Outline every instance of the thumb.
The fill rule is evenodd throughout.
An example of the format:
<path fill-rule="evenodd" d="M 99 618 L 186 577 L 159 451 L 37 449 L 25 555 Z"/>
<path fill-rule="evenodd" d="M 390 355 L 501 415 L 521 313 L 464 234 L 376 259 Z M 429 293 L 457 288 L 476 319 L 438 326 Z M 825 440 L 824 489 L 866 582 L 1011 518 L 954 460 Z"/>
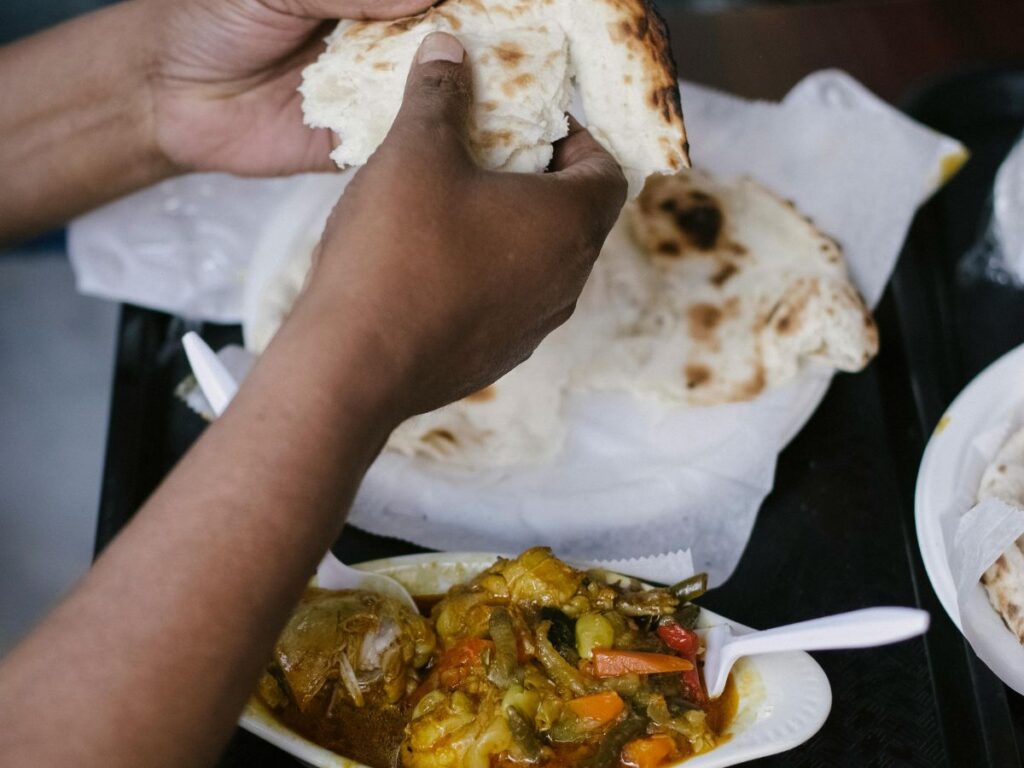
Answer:
<path fill-rule="evenodd" d="M 394 123 L 392 134 L 415 143 L 435 153 L 447 149 L 466 154 L 468 145 L 468 126 L 472 94 L 470 71 L 463 46 L 455 36 L 442 32 L 433 32 L 425 37 L 418 50 L 408 76 L 402 105 Z"/>

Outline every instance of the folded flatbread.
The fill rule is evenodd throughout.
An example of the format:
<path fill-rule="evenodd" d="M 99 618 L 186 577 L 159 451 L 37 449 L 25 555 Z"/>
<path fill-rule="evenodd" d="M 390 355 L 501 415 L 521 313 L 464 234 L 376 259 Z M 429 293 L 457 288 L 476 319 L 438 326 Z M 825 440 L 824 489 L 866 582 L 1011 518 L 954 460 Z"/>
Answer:
<path fill-rule="evenodd" d="M 1019 641 L 1024 645 L 1024 537 L 1021 537 L 1002 554 L 982 576 L 982 581 L 990 602 Z M 978 494 L 978 502 L 994 498 L 1016 507 L 1024 508 L 1024 429 L 1011 436 L 998 453 L 983 475 Z"/>
<path fill-rule="evenodd" d="M 702 172 L 686 171 L 675 177 L 652 177 L 639 201 L 629 204 L 608 239 L 571 319 L 543 342 L 531 358 L 484 391 L 401 424 L 386 447 L 404 454 L 425 456 L 451 468 L 476 469 L 546 462 L 562 449 L 566 432 L 565 402 L 572 393 L 600 390 L 622 392 L 659 399 L 669 407 L 705 406 L 752 399 L 767 388 L 784 384 L 809 366 L 857 371 L 878 351 L 875 324 L 849 280 L 840 249 L 786 201 L 751 180 L 720 181 Z M 261 352 L 303 286 L 313 245 L 307 238 L 263 290 L 255 314 L 246 319 L 246 344 Z"/>
<path fill-rule="evenodd" d="M 849 278 L 840 248 L 788 202 L 751 179 L 719 180 L 697 170 L 651 178 L 636 204 L 629 207 L 605 249 L 586 298 L 619 319 L 605 348 L 575 372 L 574 380 L 579 388 L 627 390 L 660 396 L 670 402 L 691 405 L 710 405 L 751 399 L 764 390 L 791 381 L 807 364 L 848 371 L 861 370 L 878 350 L 878 333 L 872 318 Z M 627 223 L 631 237 L 621 230 Z"/>
<path fill-rule="evenodd" d="M 407 73 L 420 42 L 429 32 L 444 31 L 456 35 L 466 47 L 473 71 L 474 101 L 470 127 L 471 147 L 480 163 L 490 169 L 531 172 L 544 170 L 552 158 L 552 143 L 568 133 L 565 113 L 569 109 L 574 81 L 592 134 L 619 160 L 630 182 L 631 197 L 638 193 L 649 174 L 675 172 L 689 164 L 677 79 L 664 24 L 648 0 L 447 0 L 416 16 L 395 21 L 342 21 L 329 38 L 327 51 L 305 70 L 302 86 L 304 118 L 310 126 L 331 128 L 341 140 L 332 156 L 340 166 L 362 165 L 383 140 L 400 107 Z"/>

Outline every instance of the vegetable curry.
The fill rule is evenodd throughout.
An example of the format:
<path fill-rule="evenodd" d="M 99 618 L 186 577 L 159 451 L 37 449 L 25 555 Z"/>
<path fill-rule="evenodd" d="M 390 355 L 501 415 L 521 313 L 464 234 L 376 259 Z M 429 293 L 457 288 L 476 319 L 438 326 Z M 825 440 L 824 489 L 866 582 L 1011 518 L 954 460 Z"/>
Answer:
<path fill-rule="evenodd" d="M 286 725 L 322 746 L 376 768 L 557 768 L 579 765 L 589 768 L 658 768 L 710 750 L 723 740 L 738 701 L 731 681 L 721 698 L 709 701 L 700 674 L 701 642 L 694 630 L 700 609 L 692 602 L 707 586 L 703 574 L 666 589 L 649 589 L 633 580 L 601 571 L 579 571 L 555 558 L 547 548 L 534 548 L 511 560 L 501 559 L 474 579 L 421 606 L 429 616 L 417 616 L 387 597 L 365 592 L 308 590 L 274 649 L 274 657 L 257 687 L 257 696 Z"/>

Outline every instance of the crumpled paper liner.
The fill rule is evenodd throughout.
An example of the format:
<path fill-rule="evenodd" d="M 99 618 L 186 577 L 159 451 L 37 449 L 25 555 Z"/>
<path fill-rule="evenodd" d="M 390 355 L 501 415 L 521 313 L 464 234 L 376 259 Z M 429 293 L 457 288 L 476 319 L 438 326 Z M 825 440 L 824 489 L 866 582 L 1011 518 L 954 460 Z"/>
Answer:
<path fill-rule="evenodd" d="M 960 628 L 978 657 L 1011 688 L 1024 696 L 1024 648 L 990 603 L 980 578 L 998 557 L 1024 533 L 1024 511 L 993 498 L 976 504 L 978 488 L 983 474 L 1007 439 L 1024 425 L 1024 412 L 1016 410 L 1010 414 L 1001 416 L 995 424 L 978 435 L 967 448 L 963 467 L 958 476 L 955 495 L 941 519 L 948 560 L 956 589 Z"/>
<path fill-rule="evenodd" d="M 642 558 L 690 547 L 698 570 L 707 570 L 714 585 L 728 579 L 746 545 L 758 508 L 771 489 L 777 454 L 808 419 L 827 389 L 832 372 L 811 369 L 799 380 L 749 401 L 707 408 L 674 408 L 620 394 L 575 396 L 567 406 L 568 440 L 563 456 L 550 466 L 455 475 L 425 461 L 385 452 L 371 468 L 356 499 L 349 521 L 374 533 L 402 538 L 434 549 L 514 552 L 535 544 L 550 544 L 561 555 L 576 560 Z M 960 144 L 909 120 L 841 72 L 825 71 L 806 78 L 780 103 L 750 102 L 692 84 L 681 85 L 695 164 L 720 176 L 749 175 L 790 199 L 843 246 L 855 284 L 872 307 L 882 294 L 915 211 L 966 157 Z M 205 227 L 217 227 L 218 196 L 207 187 L 191 226 L 170 227 L 160 214 L 161 189 L 141 193 L 136 206 L 128 199 L 80 220 L 72 228 L 71 247 L 81 290 L 135 303 L 220 320 L 236 319 L 241 291 L 217 290 L 203 301 L 203 282 L 223 288 L 237 280 L 249 240 L 239 233 L 235 251 L 222 236 L 215 260 L 195 248 Z M 137 240 L 152 250 L 153 238 L 167 238 L 162 260 L 147 259 L 127 267 Z M 246 208 L 249 233 L 273 217 L 273 209 L 250 201 L 231 212 Z M 173 195 L 185 200 L 189 184 L 218 185 L 221 178 L 179 179 Z M 668 560 L 654 559 L 665 567 L 647 578 L 668 582 L 684 576 Z"/>

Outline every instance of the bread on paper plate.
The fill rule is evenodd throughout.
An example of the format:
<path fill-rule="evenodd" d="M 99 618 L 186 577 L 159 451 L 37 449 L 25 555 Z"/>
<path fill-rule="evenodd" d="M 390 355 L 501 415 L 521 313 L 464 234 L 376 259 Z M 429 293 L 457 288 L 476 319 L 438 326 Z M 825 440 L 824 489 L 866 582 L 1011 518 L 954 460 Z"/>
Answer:
<path fill-rule="evenodd" d="M 1021 537 L 1005 550 L 982 576 L 982 581 L 991 604 L 1020 642 L 1024 645 L 1024 537 Z M 978 502 L 994 498 L 1012 506 L 1024 508 L 1024 430 L 1020 430 L 1011 436 L 999 451 L 983 475 L 978 494 Z"/>
<path fill-rule="evenodd" d="M 403 454 L 427 457 L 448 467 L 471 470 L 548 462 L 562 450 L 567 432 L 566 402 L 573 393 L 593 391 L 625 392 L 663 402 L 666 408 L 699 407 L 749 400 L 798 376 L 810 367 L 856 371 L 877 353 L 878 337 L 874 322 L 849 279 L 840 248 L 790 204 L 766 188 L 748 179 L 721 180 L 699 171 L 684 171 L 676 176 L 651 178 L 639 200 L 628 205 L 609 237 L 570 320 L 547 337 L 529 359 L 482 392 L 402 423 L 392 434 L 386 448 Z M 317 229 L 313 226 L 300 246 L 290 250 L 287 262 L 263 286 L 244 327 L 247 347 L 259 353 L 269 341 L 304 284 Z M 324 217 L 335 199 L 325 199 Z"/>
<path fill-rule="evenodd" d="M 470 129 L 471 147 L 483 168 L 531 173 L 544 170 L 552 159 L 552 143 L 568 134 L 567 118 L 575 84 L 590 132 L 617 158 L 630 184 L 630 197 L 637 195 L 647 177 L 656 173 L 672 173 L 690 165 L 677 79 L 665 25 L 647 0 L 447 0 L 416 16 L 394 21 L 342 21 L 329 37 L 327 51 L 305 70 L 301 89 L 306 124 L 335 131 L 341 142 L 331 156 L 342 167 L 364 164 L 384 138 L 399 110 L 407 75 L 420 41 L 432 31 L 446 31 L 460 38 L 472 64 L 474 99 Z"/>
<path fill-rule="evenodd" d="M 840 247 L 787 201 L 751 179 L 720 180 L 697 170 L 677 175 L 653 177 L 609 239 L 580 304 L 583 312 L 604 312 L 620 318 L 599 354 L 591 356 L 574 372 L 574 385 L 581 389 L 626 390 L 654 395 L 674 403 L 701 406 L 749 400 L 766 389 L 791 381 L 808 365 L 847 371 L 861 370 L 878 351 L 878 332 L 870 313 L 850 281 Z"/>

